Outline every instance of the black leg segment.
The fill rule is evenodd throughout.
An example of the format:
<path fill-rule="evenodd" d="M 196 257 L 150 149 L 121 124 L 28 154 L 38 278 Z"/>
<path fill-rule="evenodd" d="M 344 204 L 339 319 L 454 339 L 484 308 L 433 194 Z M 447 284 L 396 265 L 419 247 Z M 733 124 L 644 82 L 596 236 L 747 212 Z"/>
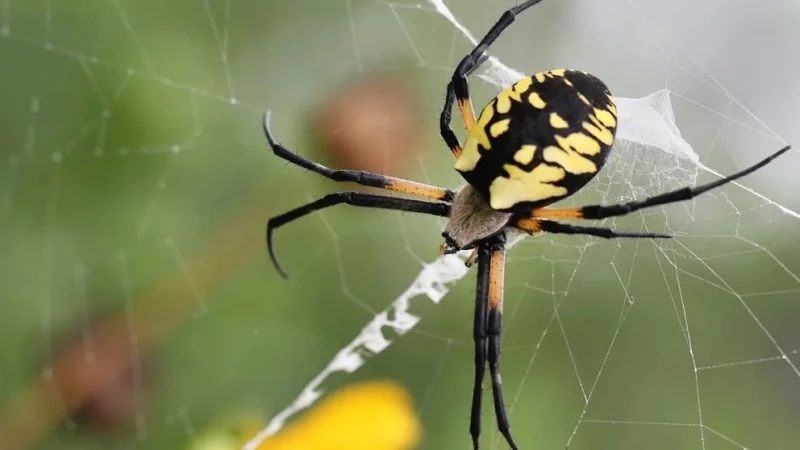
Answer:
<path fill-rule="evenodd" d="M 268 221 L 266 235 L 267 244 L 272 261 L 281 275 L 286 278 L 285 273 L 278 262 L 273 245 L 273 234 L 274 230 L 286 224 L 316 211 L 336 205 L 344 203 L 355 206 L 389 210 L 407 211 L 443 217 L 448 217 L 450 207 L 447 203 L 431 202 L 356 192 L 341 192 L 327 195 L 320 199 L 272 218 Z"/>
<path fill-rule="evenodd" d="M 335 170 L 301 156 L 285 147 L 276 141 L 270 129 L 270 111 L 265 111 L 263 119 L 263 129 L 269 144 L 275 154 L 279 157 L 294 164 L 319 174 L 331 180 L 339 182 L 353 182 L 363 186 L 375 187 L 422 197 L 446 201 L 452 201 L 456 194 L 451 190 L 403 179 L 364 171 L 344 170 Z"/>
<path fill-rule="evenodd" d="M 483 388 L 483 383 L 486 366 L 487 336 L 487 319 L 489 299 L 489 285 L 491 254 L 490 246 L 486 243 L 479 244 L 477 257 L 478 263 L 473 331 L 474 345 L 474 381 L 471 412 L 470 429 L 474 449 L 478 449 L 481 430 L 481 412 Z"/>
<path fill-rule="evenodd" d="M 531 233 L 540 231 L 550 233 L 558 234 L 587 235 L 609 239 L 614 238 L 657 238 L 668 239 L 673 237 L 672 235 L 657 233 L 623 232 L 601 227 L 589 227 L 566 224 L 547 220 L 521 219 L 516 222 L 516 227 Z"/>

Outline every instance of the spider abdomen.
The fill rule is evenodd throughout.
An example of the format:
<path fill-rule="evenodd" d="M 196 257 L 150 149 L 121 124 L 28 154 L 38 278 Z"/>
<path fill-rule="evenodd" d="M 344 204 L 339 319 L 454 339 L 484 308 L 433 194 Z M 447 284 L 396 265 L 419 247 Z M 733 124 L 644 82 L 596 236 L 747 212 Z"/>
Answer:
<path fill-rule="evenodd" d="M 526 211 L 549 204 L 573 194 L 593 178 L 605 163 L 614 140 L 617 121 L 617 112 L 614 99 L 605 84 L 595 76 L 579 71 L 558 69 L 539 73 L 520 80 L 500 93 L 487 104 L 469 133 L 455 167 L 462 175 L 487 201 L 492 208 L 499 211 L 516 212 Z"/>

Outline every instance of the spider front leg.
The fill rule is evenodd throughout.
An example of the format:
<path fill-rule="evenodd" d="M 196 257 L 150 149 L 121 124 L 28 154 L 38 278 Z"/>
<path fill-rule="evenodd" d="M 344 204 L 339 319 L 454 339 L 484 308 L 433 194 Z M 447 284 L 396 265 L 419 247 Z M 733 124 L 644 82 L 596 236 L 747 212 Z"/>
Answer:
<path fill-rule="evenodd" d="M 452 108 L 457 96 L 452 80 L 447 86 L 445 103 L 440 116 L 440 134 L 451 151 L 456 158 L 460 157 L 463 147 L 452 129 L 450 125 L 452 117 Z M 466 86 L 458 101 L 460 110 L 465 127 L 469 133 L 475 121 L 474 109 L 470 100 L 468 90 Z M 467 85 L 466 77 L 480 66 L 480 64 L 489 57 L 485 54 L 479 60 L 469 71 L 460 76 L 465 86 Z M 465 109 L 468 110 L 469 117 L 465 115 Z M 459 73 L 459 68 L 457 68 L 454 77 Z"/>
<path fill-rule="evenodd" d="M 490 372 L 495 412 L 498 428 L 512 450 L 518 450 L 510 432 L 510 426 L 504 403 L 500 373 L 500 363 L 502 324 L 505 252 L 505 236 L 501 234 L 480 244 L 478 250 L 478 270 L 474 328 L 475 352 L 475 372 L 470 433 L 472 437 L 474 450 L 479 448 L 481 401 L 483 380 L 487 358 Z"/>
<path fill-rule="evenodd" d="M 440 133 L 453 154 L 457 158 L 461 155 L 462 147 L 450 126 L 452 105 L 455 101 L 458 105 L 461 117 L 467 132 L 471 130 L 476 121 L 475 113 L 469 93 L 467 77 L 477 70 L 488 57 L 485 53 L 493 43 L 511 23 L 515 21 L 516 16 L 526 9 L 542 1 L 543 0 L 530 0 L 507 10 L 470 53 L 463 58 L 457 66 L 450 82 L 448 83 L 445 104 L 440 117 Z"/>
<path fill-rule="evenodd" d="M 353 182 L 363 186 L 374 187 L 436 200 L 452 201 L 456 194 L 451 190 L 403 179 L 364 171 L 344 170 L 335 170 L 301 156 L 285 147 L 276 141 L 270 129 L 270 111 L 265 111 L 263 119 L 263 129 L 269 144 L 277 156 L 294 164 L 317 173 L 331 180 L 339 182 Z"/>
<path fill-rule="evenodd" d="M 450 204 L 438 202 L 429 202 L 417 200 L 356 192 L 340 192 L 326 195 L 322 198 L 274 217 L 268 221 L 266 235 L 267 244 L 270 256 L 278 272 L 285 278 L 287 277 L 277 259 L 274 249 L 272 236 L 275 229 L 314 212 L 336 205 L 344 203 L 354 206 L 388 210 L 404 211 L 420 213 L 442 217 L 448 217 L 450 209 Z"/>

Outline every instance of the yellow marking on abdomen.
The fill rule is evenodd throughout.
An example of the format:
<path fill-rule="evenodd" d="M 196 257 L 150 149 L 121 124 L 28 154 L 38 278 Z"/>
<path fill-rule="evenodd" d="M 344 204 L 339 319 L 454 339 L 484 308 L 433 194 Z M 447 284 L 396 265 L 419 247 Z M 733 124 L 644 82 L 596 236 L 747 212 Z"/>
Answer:
<path fill-rule="evenodd" d="M 612 102 L 608 104 L 607 109 L 615 116 L 617 116 L 617 109 L 614 103 Z"/>
<path fill-rule="evenodd" d="M 523 145 L 520 149 L 515 152 L 513 159 L 521 164 L 526 165 L 530 163 L 533 159 L 537 146 L 535 145 Z"/>
<path fill-rule="evenodd" d="M 478 140 L 473 136 L 469 136 L 466 141 L 463 149 L 455 164 L 455 169 L 462 172 L 467 172 L 473 170 L 477 165 L 481 157 L 478 147 Z"/>
<path fill-rule="evenodd" d="M 594 123 L 584 122 L 582 127 L 589 132 L 593 136 L 598 140 L 603 143 L 610 146 L 613 143 L 614 137 L 611 131 L 600 123 L 600 121 L 593 116 L 590 115 L 589 118 Z"/>
<path fill-rule="evenodd" d="M 565 78 L 564 77 L 564 82 L 567 86 L 572 87 L 573 87 L 573 84 L 569 79 Z"/>
<path fill-rule="evenodd" d="M 502 167 L 508 172 L 509 178 L 498 176 L 491 184 L 489 189 L 490 197 L 490 206 L 496 210 L 504 210 L 510 208 L 519 203 L 539 201 L 545 199 L 564 196 L 568 193 L 566 187 L 556 186 L 550 183 L 562 180 L 565 175 L 564 169 L 544 164 L 537 165 L 532 171 L 525 171 L 511 164 L 507 164 Z"/>
<path fill-rule="evenodd" d="M 546 105 L 546 103 L 545 102 L 537 92 L 531 92 L 528 98 L 529 103 L 534 107 L 538 109 L 544 109 Z"/>
<path fill-rule="evenodd" d="M 604 126 L 609 127 L 616 127 L 616 120 L 614 116 L 610 111 L 597 108 L 594 108 L 594 114 Z"/>
<path fill-rule="evenodd" d="M 578 95 L 579 99 L 587 105 L 591 105 L 591 104 L 587 97 L 580 93 L 576 94 Z"/>
<path fill-rule="evenodd" d="M 552 112 L 550 115 L 550 125 L 554 128 L 559 129 L 568 128 L 569 124 L 556 112 Z"/>
<path fill-rule="evenodd" d="M 529 76 L 518 81 L 513 85 L 505 89 L 498 94 L 496 106 L 498 113 L 504 114 L 510 111 L 511 105 L 511 101 L 514 100 L 521 103 L 521 96 L 523 92 L 527 91 L 533 82 L 533 81 Z"/>
<path fill-rule="evenodd" d="M 496 138 L 504 133 L 508 130 L 510 121 L 512 119 L 504 119 L 494 123 L 490 127 L 489 134 L 494 138 Z"/>
<path fill-rule="evenodd" d="M 556 141 L 561 148 L 566 149 L 572 149 L 584 155 L 597 155 L 601 150 L 601 146 L 599 142 L 593 138 L 581 132 L 575 132 L 577 133 L 572 133 L 566 137 L 557 135 L 555 137 Z"/>
<path fill-rule="evenodd" d="M 565 69 L 555 69 L 548 72 L 552 74 L 555 76 L 563 77 L 565 73 Z"/>
<path fill-rule="evenodd" d="M 553 146 L 548 146 L 543 151 L 543 158 L 545 161 L 557 164 L 562 167 L 565 171 L 574 174 L 580 174 L 593 173 L 597 172 L 597 166 L 590 160 L 581 155 L 576 151 L 569 149 L 565 149 Z"/>
<path fill-rule="evenodd" d="M 484 108 L 479 119 L 468 135 L 464 146 L 463 151 L 456 161 L 455 165 L 455 169 L 463 172 L 467 172 L 472 170 L 476 167 L 481 156 L 478 146 L 480 145 L 487 150 L 491 149 L 491 143 L 489 138 L 486 133 L 486 128 L 494 115 L 493 101 Z"/>

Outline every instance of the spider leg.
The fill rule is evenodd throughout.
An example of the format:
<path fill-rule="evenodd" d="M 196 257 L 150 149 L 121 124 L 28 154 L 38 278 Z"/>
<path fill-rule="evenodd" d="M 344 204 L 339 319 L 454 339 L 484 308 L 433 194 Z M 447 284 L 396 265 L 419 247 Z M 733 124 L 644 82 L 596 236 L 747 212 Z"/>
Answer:
<path fill-rule="evenodd" d="M 504 275 L 505 255 L 505 238 L 499 238 L 490 243 L 490 253 L 488 291 L 488 321 L 487 325 L 488 337 L 488 359 L 493 391 L 494 407 L 498 427 L 506 441 L 513 450 L 517 449 L 510 432 L 510 426 L 503 397 L 499 363 L 501 350 Z"/>
<path fill-rule="evenodd" d="M 531 213 L 531 217 L 545 219 L 601 219 L 609 217 L 620 216 L 645 208 L 677 202 L 689 200 L 710 190 L 723 185 L 747 175 L 759 169 L 789 150 L 792 147 L 787 145 L 763 160 L 745 169 L 734 174 L 706 184 L 693 187 L 685 187 L 673 191 L 650 197 L 644 200 L 611 205 L 594 205 L 575 208 L 544 208 L 534 209 Z"/>
<path fill-rule="evenodd" d="M 470 432 L 475 450 L 479 449 L 479 439 L 481 431 L 481 411 L 483 382 L 486 365 L 487 339 L 487 323 L 491 253 L 489 246 L 485 244 L 480 244 L 477 249 L 478 269 L 473 331 L 474 345 L 474 381 L 471 411 Z"/>
<path fill-rule="evenodd" d="M 339 182 L 354 182 L 360 185 L 374 187 L 416 196 L 446 201 L 452 201 L 456 194 L 451 190 L 439 187 L 365 171 L 343 170 L 335 170 L 296 154 L 276 141 L 270 129 L 270 111 L 265 111 L 263 119 L 263 129 L 269 144 L 277 156 L 294 164 L 317 173 L 331 180 Z"/>
<path fill-rule="evenodd" d="M 520 229 L 529 233 L 544 232 L 558 234 L 589 235 L 608 239 L 615 238 L 661 238 L 668 239 L 674 237 L 667 234 L 653 233 L 622 232 L 602 227 L 586 227 L 560 223 L 547 220 L 541 220 L 526 218 L 516 220 L 515 226 Z"/>
<path fill-rule="evenodd" d="M 318 210 L 344 203 L 354 206 L 390 210 L 406 211 L 444 217 L 448 217 L 450 205 L 445 203 L 431 202 L 356 192 L 340 192 L 329 194 L 317 200 L 272 218 L 268 221 L 266 235 L 267 244 L 270 256 L 276 268 L 283 277 L 288 277 L 278 262 L 273 245 L 273 233 L 275 229 Z"/>
<path fill-rule="evenodd" d="M 543 0 L 529 0 L 506 11 L 497 22 L 487 33 L 471 52 L 462 59 L 455 69 L 451 82 L 447 86 L 447 93 L 444 107 L 440 117 L 440 126 L 441 134 L 454 156 L 459 157 L 462 151 L 462 147 L 450 126 L 452 104 L 456 101 L 465 127 L 469 133 L 476 120 L 474 110 L 469 93 L 467 77 L 480 67 L 480 65 L 489 57 L 484 53 L 509 25 L 514 22 L 516 16 L 526 9 L 542 1 Z"/>
<path fill-rule="evenodd" d="M 474 449 L 478 450 L 481 424 L 480 418 L 483 380 L 487 358 L 490 372 L 494 402 L 494 407 L 499 430 L 513 450 L 518 449 L 510 434 L 510 427 L 503 399 L 499 363 L 501 346 L 503 293 L 505 252 L 505 239 L 503 234 L 480 244 L 478 248 L 478 270 L 474 325 L 475 355 L 475 379 L 474 383 L 470 432 Z"/>
<path fill-rule="evenodd" d="M 440 133 L 453 154 L 458 158 L 463 150 L 462 146 L 450 125 L 452 114 L 452 108 L 456 98 L 456 94 L 451 80 L 447 86 L 445 103 L 440 116 Z M 472 68 L 463 75 L 465 79 L 479 67 L 488 58 L 488 54 L 483 54 Z M 465 118 L 464 120 L 468 133 L 471 129 L 473 123 L 474 125 L 474 111 L 470 103 L 470 111 L 472 111 L 472 120 Z"/>

